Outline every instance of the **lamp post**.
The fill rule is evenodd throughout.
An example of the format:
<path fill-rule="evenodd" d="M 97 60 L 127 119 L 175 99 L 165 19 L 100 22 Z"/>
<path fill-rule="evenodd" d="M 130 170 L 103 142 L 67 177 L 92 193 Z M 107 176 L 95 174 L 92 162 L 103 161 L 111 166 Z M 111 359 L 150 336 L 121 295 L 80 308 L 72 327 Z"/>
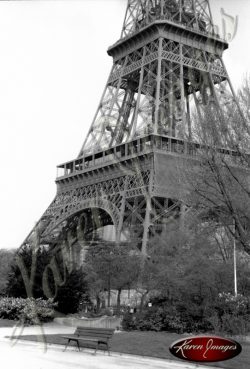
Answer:
<path fill-rule="evenodd" d="M 111 293 L 110 278 L 111 280 L 110 273 L 110 269 L 109 269 L 108 284 L 108 307 L 110 307 L 110 301 Z"/>
<path fill-rule="evenodd" d="M 236 298 L 238 294 L 237 283 L 237 263 L 236 246 L 236 237 L 235 239 L 236 226 L 235 219 L 233 224 L 234 226 L 234 231 L 233 248 L 233 252 L 234 256 L 233 254 L 234 260 L 234 292 Z"/>
<path fill-rule="evenodd" d="M 111 293 L 111 260 L 113 253 L 114 252 L 110 251 L 109 256 L 109 268 L 108 283 L 108 307 L 110 307 Z"/>

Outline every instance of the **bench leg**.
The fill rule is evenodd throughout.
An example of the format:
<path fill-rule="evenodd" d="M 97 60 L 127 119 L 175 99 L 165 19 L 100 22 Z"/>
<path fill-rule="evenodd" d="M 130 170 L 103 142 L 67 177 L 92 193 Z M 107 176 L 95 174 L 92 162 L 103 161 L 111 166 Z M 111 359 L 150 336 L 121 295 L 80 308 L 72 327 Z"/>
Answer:
<path fill-rule="evenodd" d="M 107 347 L 109 356 L 110 356 L 110 352 L 109 345 L 107 342 Z"/>
<path fill-rule="evenodd" d="M 63 351 L 64 352 L 65 352 L 69 344 L 70 340 L 69 338 L 68 341 Z"/>
<path fill-rule="evenodd" d="M 79 351 L 80 353 L 80 347 L 78 339 L 77 342 L 76 340 Z"/>
<path fill-rule="evenodd" d="M 97 341 L 95 351 L 95 356 L 99 345 L 99 341 L 98 343 Z"/>

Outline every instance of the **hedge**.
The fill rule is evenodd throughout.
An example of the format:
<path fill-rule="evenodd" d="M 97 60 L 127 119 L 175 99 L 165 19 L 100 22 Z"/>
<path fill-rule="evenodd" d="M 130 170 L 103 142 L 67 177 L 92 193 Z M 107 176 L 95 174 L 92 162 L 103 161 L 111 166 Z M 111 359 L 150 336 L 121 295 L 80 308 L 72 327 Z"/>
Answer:
<path fill-rule="evenodd" d="M 54 314 L 54 309 L 56 305 L 51 299 L 47 300 L 30 298 L 22 299 L 24 298 L 2 297 L 0 300 L 0 318 L 5 319 L 22 321 L 24 324 L 31 325 L 38 324 L 49 321 L 53 320 Z"/>

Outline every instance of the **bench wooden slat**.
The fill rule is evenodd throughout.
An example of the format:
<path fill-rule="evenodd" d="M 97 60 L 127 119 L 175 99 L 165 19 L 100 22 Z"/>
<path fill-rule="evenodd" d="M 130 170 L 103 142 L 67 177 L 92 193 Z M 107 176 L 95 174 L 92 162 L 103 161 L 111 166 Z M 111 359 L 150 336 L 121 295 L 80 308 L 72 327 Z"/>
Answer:
<path fill-rule="evenodd" d="M 85 334 L 75 335 L 79 337 L 82 336 L 92 337 L 96 337 L 99 336 L 97 337 L 109 338 L 113 336 L 111 335 L 106 336 L 108 335 L 106 335 L 94 334 L 88 333 L 90 334 Z"/>
<path fill-rule="evenodd" d="M 81 330 L 77 330 L 76 329 L 75 334 L 81 333 L 80 334 L 90 333 L 104 335 L 109 335 L 114 333 L 112 332 L 108 332 L 98 331 L 84 330 L 85 331 Z"/>
<path fill-rule="evenodd" d="M 92 328 L 92 329 L 88 327 L 89 328 L 84 329 L 82 328 L 78 328 L 77 327 L 76 332 L 90 332 L 104 334 L 111 334 L 115 331 L 112 329 L 102 329 Z"/>

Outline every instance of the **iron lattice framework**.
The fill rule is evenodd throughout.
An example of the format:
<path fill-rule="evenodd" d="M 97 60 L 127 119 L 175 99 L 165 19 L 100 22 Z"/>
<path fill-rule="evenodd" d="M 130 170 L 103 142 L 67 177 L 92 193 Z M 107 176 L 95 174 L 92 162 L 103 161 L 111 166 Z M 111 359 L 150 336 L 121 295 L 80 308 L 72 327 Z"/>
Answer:
<path fill-rule="evenodd" d="M 135 0 L 129 0 L 121 36 L 122 38 L 130 35 L 157 20 L 167 20 L 178 24 L 182 26 L 193 28 L 202 32 L 214 33 L 214 29 L 210 7 L 207 0 L 172 0 L 167 1 L 163 0 L 143 0 L 139 1 Z"/>
<path fill-rule="evenodd" d="M 173 219 L 180 218 L 185 211 L 185 191 L 179 183 L 178 174 L 187 159 L 198 154 L 198 149 L 194 118 L 202 115 L 205 107 L 210 106 L 216 114 L 222 117 L 230 105 L 237 105 L 232 86 L 222 59 L 222 53 L 229 45 L 215 33 L 208 0 L 129 0 L 120 39 L 108 49 L 108 54 L 113 57 L 113 65 L 99 105 L 92 124 L 77 159 L 58 166 L 57 195 L 38 223 L 41 242 L 47 244 L 54 244 L 71 233 L 75 235 L 75 242 L 83 247 L 97 229 L 109 225 L 114 225 L 116 240 L 124 239 L 136 243 L 146 255 L 149 236 L 161 233 L 163 228 Z M 24 245 L 31 242 L 34 229 L 25 241 Z"/>

